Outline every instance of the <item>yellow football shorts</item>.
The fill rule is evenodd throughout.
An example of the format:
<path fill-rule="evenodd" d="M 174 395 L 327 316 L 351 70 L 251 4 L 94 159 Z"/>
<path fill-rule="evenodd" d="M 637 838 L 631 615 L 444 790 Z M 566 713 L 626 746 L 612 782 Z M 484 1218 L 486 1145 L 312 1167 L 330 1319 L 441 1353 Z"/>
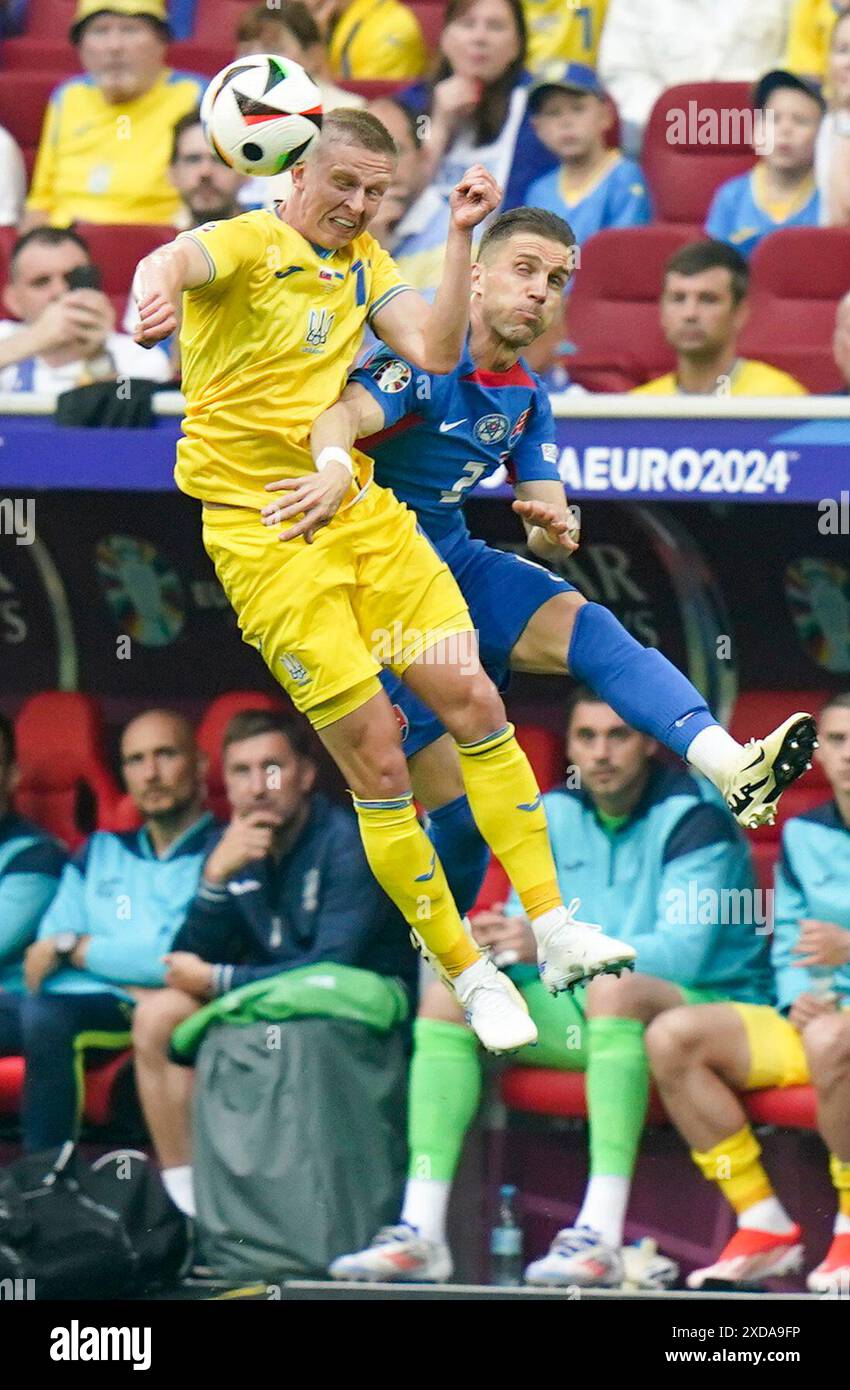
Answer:
<path fill-rule="evenodd" d="M 288 543 L 277 539 L 284 526 L 264 527 L 258 512 L 240 508 L 203 509 L 203 543 L 237 617 L 244 642 L 257 647 L 273 675 L 317 730 L 360 707 L 381 688 L 377 675 L 383 665 L 400 674 L 441 638 L 473 631 L 466 603 L 449 569 L 417 526 L 416 516 L 389 491 L 372 483 L 365 495 L 318 532 L 309 546 L 301 536 Z"/>
<path fill-rule="evenodd" d="M 810 1079 L 808 1064 L 801 1036 L 794 1026 L 773 1006 L 733 1003 L 733 1007 L 742 1019 L 747 1036 L 750 1055 L 750 1073 L 747 1084 L 748 1090 L 809 1084 Z"/>

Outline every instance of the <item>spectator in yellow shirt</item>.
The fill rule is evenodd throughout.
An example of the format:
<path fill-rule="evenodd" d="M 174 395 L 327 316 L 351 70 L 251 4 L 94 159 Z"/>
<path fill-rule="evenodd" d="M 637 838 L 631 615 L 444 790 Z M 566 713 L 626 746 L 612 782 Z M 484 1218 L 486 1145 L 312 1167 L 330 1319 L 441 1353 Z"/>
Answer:
<path fill-rule="evenodd" d="M 170 224 L 176 219 L 181 203 L 168 174 L 174 126 L 181 116 L 198 106 L 205 84 L 202 78 L 169 70 L 164 63 L 169 31 L 164 0 L 79 0 L 71 35 L 86 75 L 63 82 L 52 94 L 46 114 L 23 225 L 27 227 L 47 223 L 64 227 L 73 222 Z"/>
<path fill-rule="evenodd" d="M 359 80 L 405 80 L 421 76 L 427 64 L 428 54 L 420 26 L 413 11 L 398 0 L 306 0 L 328 46 L 330 71 L 334 77 Z"/>
<path fill-rule="evenodd" d="M 567 0 L 523 0 L 528 39 L 527 69 L 536 75 L 548 62 L 578 62 L 595 69 L 600 36 L 609 0 L 576 0 L 575 4 Z"/>
<path fill-rule="evenodd" d="M 737 250 L 724 242 L 707 240 L 684 245 L 666 264 L 660 306 L 662 331 L 677 357 L 677 369 L 634 390 L 633 394 L 653 395 L 780 396 L 808 394 L 805 388 L 788 374 L 762 362 L 738 357 L 737 340 L 748 315 L 749 272 L 747 263 Z"/>
<path fill-rule="evenodd" d="M 850 9 L 850 0 L 795 0 L 790 20 L 785 66 L 792 72 L 813 77 L 823 82 L 826 75 L 831 35 L 837 18 L 840 14 Z"/>

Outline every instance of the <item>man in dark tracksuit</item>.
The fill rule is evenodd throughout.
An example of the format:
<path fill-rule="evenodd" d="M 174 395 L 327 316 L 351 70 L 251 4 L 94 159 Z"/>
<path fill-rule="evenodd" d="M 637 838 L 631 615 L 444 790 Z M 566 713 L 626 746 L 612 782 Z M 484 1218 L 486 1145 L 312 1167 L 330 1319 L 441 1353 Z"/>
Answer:
<path fill-rule="evenodd" d="M 342 964 L 401 980 L 412 1000 L 416 981 L 416 960 L 403 919 L 373 877 L 364 855 L 354 817 L 314 791 L 316 768 L 310 754 L 306 724 L 265 711 L 248 710 L 234 717 L 225 733 L 223 751 L 224 774 L 233 817 L 208 855 L 196 896 L 167 960 L 166 989 L 146 998 L 135 1012 L 134 1037 L 139 1094 L 169 1192 L 187 1214 L 193 1214 L 189 1093 L 192 1075 L 168 1062 L 168 1046 L 173 1027 L 210 999 L 258 979 L 319 962 Z"/>

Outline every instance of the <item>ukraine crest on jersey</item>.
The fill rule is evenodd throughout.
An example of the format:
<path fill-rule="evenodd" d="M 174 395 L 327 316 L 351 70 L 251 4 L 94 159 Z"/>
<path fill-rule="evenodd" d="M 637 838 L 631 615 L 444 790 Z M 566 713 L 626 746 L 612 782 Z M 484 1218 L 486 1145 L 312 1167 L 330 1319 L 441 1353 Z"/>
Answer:
<path fill-rule="evenodd" d="M 521 360 L 505 373 L 477 371 L 467 347 L 457 368 L 449 375 L 435 375 L 419 370 L 384 346 L 350 378 L 365 387 L 381 405 L 385 419 L 385 430 L 358 443 L 374 459 L 376 480 L 416 511 L 421 526 L 446 558 L 455 542 L 469 535 L 461 509 L 471 490 L 503 465 L 512 481 L 559 480 L 554 420 L 546 388 Z"/>
<path fill-rule="evenodd" d="M 368 233 L 335 251 L 313 245 L 271 211 L 262 209 L 186 232 L 203 251 L 211 271 L 207 283 L 184 294 L 184 316 L 180 339 L 186 412 L 177 455 L 176 480 L 180 489 L 200 499 L 259 509 L 268 501 L 264 483 L 313 470 L 308 434 L 316 417 L 338 399 L 361 344 L 364 326 L 395 296 L 408 288 L 391 258 Z M 358 454 L 361 486 L 372 470 L 370 460 Z"/>

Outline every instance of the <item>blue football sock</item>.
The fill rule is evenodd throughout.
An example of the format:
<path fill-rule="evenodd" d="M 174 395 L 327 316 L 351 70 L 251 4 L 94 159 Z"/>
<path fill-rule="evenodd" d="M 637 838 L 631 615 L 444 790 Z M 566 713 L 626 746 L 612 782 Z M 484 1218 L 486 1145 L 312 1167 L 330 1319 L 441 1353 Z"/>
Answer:
<path fill-rule="evenodd" d="M 474 820 L 466 796 L 460 796 L 451 802 L 429 813 L 426 828 L 442 864 L 453 896 L 461 914 L 465 914 L 473 905 L 483 882 L 488 867 L 490 852 Z"/>
<path fill-rule="evenodd" d="M 572 675 L 587 684 L 628 723 L 640 731 L 657 739 L 683 758 L 691 742 L 698 732 L 717 723 L 697 689 L 675 666 L 656 649 L 644 647 L 629 634 L 614 615 L 602 605 L 588 603 L 578 608 L 568 653 L 568 667 Z"/>

